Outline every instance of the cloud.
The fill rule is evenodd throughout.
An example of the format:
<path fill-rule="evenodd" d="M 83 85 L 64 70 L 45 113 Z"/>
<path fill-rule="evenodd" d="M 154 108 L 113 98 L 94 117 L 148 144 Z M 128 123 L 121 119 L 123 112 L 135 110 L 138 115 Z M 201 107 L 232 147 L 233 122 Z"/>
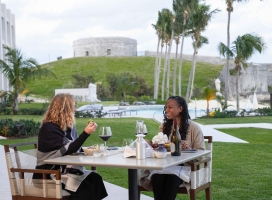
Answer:
<path fill-rule="evenodd" d="M 156 31 L 152 28 L 151 24 L 156 23 L 159 11 L 164 8 L 172 9 L 172 1 L 160 0 L 100 0 L 19 0 L 0 0 L 15 14 L 16 20 L 16 45 L 29 55 L 28 56 L 36 58 L 41 63 L 47 63 L 50 56 L 50 61 L 56 60 L 59 55 L 65 58 L 72 57 L 73 53 L 72 44 L 74 40 L 90 37 L 97 37 L 118 36 L 136 39 L 138 43 L 138 51 L 146 51 L 144 50 L 156 51 L 157 45 L 157 38 Z M 271 62 L 272 52 L 269 47 L 272 45 L 272 18 L 269 18 L 272 5 L 272 1 L 257 1 L 259 0 L 240 3 L 234 2 L 234 11 L 231 15 L 231 24 L 230 28 L 231 41 L 235 40 L 236 36 L 254 32 L 263 37 L 268 47 L 264 54 L 253 56 L 251 60 L 255 62 Z M 209 38 L 209 44 L 199 50 L 199 55 L 219 56 L 217 48 L 218 42 L 227 42 L 227 16 L 225 0 L 206 0 L 206 4 L 211 5 L 211 9 L 219 8 L 221 12 L 217 13 L 212 19 L 203 35 Z M 184 54 L 192 54 L 193 52 L 190 38 L 185 38 Z"/>

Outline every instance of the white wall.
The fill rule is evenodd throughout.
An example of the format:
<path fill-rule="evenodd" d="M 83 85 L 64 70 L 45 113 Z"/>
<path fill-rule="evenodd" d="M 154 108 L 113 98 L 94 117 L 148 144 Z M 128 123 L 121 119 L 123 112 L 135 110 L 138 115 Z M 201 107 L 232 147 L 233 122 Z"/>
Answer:
<path fill-rule="evenodd" d="M 1 15 L 0 22 L 0 59 L 3 60 L 4 60 L 5 50 L 3 49 L 3 45 L 5 45 L 14 48 L 16 47 L 15 26 L 15 15 L 11 13 L 11 11 L 10 9 L 6 9 L 6 5 L 5 4 L 1 4 L 1 0 L 0 1 L 0 17 Z M 0 90 L 6 91 L 10 90 L 8 81 L 1 71 L 0 72 Z"/>
<path fill-rule="evenodd" d="M 55 95 L 61 93 L 68 93 L 74 96 L 75 100 L 75 101 L 82 102 L 88 102 L 87 98 L 89 93 L 89 89 L 87 88 L 81 88 L 77 89 L 55 89 Z"/>

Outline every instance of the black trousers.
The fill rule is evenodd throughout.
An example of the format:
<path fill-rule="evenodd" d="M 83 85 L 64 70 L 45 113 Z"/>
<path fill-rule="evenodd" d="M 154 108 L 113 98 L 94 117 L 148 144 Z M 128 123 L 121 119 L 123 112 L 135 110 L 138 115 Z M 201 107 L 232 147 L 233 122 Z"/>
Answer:
<path fill-rule="evenodd" d="M 70 200 L 100 200 L 108 196 L 106 189 L 103 182 L 102 177 L 98 174 L 93 172 L 89 174 L 80 185 L 76 192 L 72 192 L 67 190 L 71 195 L 69 199 Z"/>
<path fill-rule="evenodd" d="M 175 200 L 177 193 L 178 188 L 183 182 L 183 180 L 178 177 L 178 176 L 170 174 L 153 174 L 151 178 L 151 182 L 153 187 L 154 199 L 157 200 Z"/>

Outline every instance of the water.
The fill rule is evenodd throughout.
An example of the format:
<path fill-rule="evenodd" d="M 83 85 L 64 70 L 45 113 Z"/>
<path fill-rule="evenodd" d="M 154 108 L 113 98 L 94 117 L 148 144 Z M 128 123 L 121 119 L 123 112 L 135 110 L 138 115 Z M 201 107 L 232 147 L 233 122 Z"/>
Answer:
<path fill-rule="evenodd" d="M 163 119 L 163 113 L 164 105 L 144 105 L 142 106 L 136 106 L 124 107 L 124 109 L 129 110 L 137 110 L 137 115 L 143 117 L 148 118 L 152 118 L 158 120 L 156 121 L 161 121 L 159 120 Z M 206 111 L 203 109 L 193 109 L 189 108 L 189 114 L 192 120 L 193 119 L 206 115 Z"/>

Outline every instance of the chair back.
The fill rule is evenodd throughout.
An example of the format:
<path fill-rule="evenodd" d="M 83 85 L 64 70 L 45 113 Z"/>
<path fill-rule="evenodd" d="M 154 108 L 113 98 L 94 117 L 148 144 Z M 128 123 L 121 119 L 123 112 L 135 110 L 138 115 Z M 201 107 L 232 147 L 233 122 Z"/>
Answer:
<path fill-rule="evenodd" d="M 43 179 L 41 180 L 36 180 L 32 179 L 33 173 L 43 173 L 43 171 L 47 171 L 47 174 L 53 173 L 57 170 L 41 170 L 35 169 L 36 163 L 37 140 L 33 142 L 29 142 L 16 144 L 4 145 L 5 156 L 11 192 L 13 200 L 20 199 L 28 199 L 26 200 L 35 199 L 47 199 L 45 198 L 54 199 L 62 199 L 62 196 L 69 196 L 70 194 L 66 191 L 62 191 L 60 177 L 58 177 L 56 181 Z"/>

